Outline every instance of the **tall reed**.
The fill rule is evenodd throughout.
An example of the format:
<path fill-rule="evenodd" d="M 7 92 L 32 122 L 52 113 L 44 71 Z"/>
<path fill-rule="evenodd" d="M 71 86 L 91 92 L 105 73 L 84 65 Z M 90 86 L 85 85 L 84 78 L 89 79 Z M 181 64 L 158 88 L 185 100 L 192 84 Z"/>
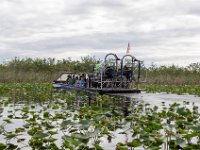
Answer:
<path fill-rule="evenodd" d="M 75 73 L 86 72 L 88 73 L 93 71 L 93 67 L 97 61 L 94 57 L 87 56 L 82 58 L 78 61 L 72 60 L 70 58 L 59 60 L 54 59 L 56 58 L 46 58 L 42 59 L 38 58 L 34 59 L 30 58 L 23 59 L 15 58 L 6 63 L 0 64 L 0 82 L 50 82 L 54 80 L 63 72 L 73 72 Z M 143 65 L 142 70 L 142 74 L 143 80 L 147 76 L 147 82 L 154 84 L 175 84 L 179 85 L 184 84 L 196 84 L 194 85 L 200 84 L 200 63 L 192 63 L 185 67 L 175 66 L 176 65 L 166 66 L 159 66 L 151 65 L 150 67 L 146 67 Z"/>

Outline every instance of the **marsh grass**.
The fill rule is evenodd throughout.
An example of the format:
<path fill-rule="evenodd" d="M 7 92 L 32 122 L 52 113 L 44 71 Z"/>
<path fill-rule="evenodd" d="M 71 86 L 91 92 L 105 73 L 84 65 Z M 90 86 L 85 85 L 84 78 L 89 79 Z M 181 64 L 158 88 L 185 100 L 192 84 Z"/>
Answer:
<path fill-rule="evenodd" d="M 93 57 L 86 56 L 77 61 L 71 60 L 70 58 L 61 60 L 57 60 L 54 58 L 43 58 L 45 59 L 35 58 L 36 59 L 29 58 L 23 59 L 15 58 L 11 60 L 0 65 L 0 82 L 50 82 L 54 80 L 63 72 L 73 72 L 77 73 L 84 72 L 92 72 L 95 64 L 97 60 Z M 199 81 L 200 73 L 200 63 L 192 63 L 187 66 L 183 67 L 173 65 L 169 66 L 156 66 L 152 64 L 150 67 L 146 67 L 142 63 L 142 76 L 141 81 L 146 79 L 147 83 L 154 84 L 168 84 L 183 85 L 188 84 L 195 85 L 200 84 L 200 79 Z M 147 75 L 147 80 L 146 78 Z"/>
<path fill-rule="evenodd" d="M 200 63 L 192 63 L 187 66 L 183 67 L 175 66 L 176 65 L 166 66 L 157 66 L 153 65 L 149 67 L 148 68 L 144 67 L 144 72 L 147 72 L 147 82 L 153 84 L 162 84 L 184 85 L 199 85 L 200 83 L 199 76 L 200 78 Z"/>
<path fill-rule="evenodd" d="M 96 62 L 95 58 L 94 58 L 87 56 L 86 57 L 82 57 L 80 61 L 74 61 L 69 58 L 67 59 L 59 60 L 55 60 L 55 58 L 46 58 L 42 59 L 38 58 L 34 59 L 30 58 L 23 59 L 15 58 L 9 61 L 2 64 L 0 64 L 0 82 L 50 82 L 54 80 L 63 72 L 91 72 L 93 68 L 92 65 Z"/>

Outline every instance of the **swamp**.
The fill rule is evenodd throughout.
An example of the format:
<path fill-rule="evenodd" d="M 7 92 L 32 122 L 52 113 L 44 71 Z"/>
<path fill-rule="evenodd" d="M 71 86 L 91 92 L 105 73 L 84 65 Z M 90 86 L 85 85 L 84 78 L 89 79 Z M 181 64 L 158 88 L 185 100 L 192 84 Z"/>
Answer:
<path fill-rule="evenodd" d="M 200 0 L 130 0 L 126 1 L 118 0 L 15 0 L 0 0 L 0 107 L 0 150 L 200 150 L 200 13 Z"/>
<path fill-rule="evenodd" d="M 72 150 L 145 150 L 149 149 L 156 150 L 160 150 L 183 149 L 187 150 L 194 149 L 200 149 L 200 115 L 199 111 L 200 101 L 200 87 L 199 83 L 200 71 L 200 64 L 196 62 L 185 67 L 171 66 L 154 66 L 146 67 L 142 64 L 142 71 L 148 75 L 146 82 L 140 85 L 141 93 L 129 94 L 91 94 L 81 91 L 71 91 L 54 88 L 51 82 L 63 71 L 70 72 L 90 72 L 92 68 L 90 64 L 96 64 L 95 58 L 85 57 L 80 61 L 73 61 L 70 59 L 65 59 L 58 61 L 52 58 L 44 59 L 33 59 L 29 58 L 25 59 L 20 59 L 16 58 L 0 65 L 0 150 L 32 150 L 40 150 L 44 149 L 55 150 L 63 150 L 67 149 Z"/>
<path fill-rule="evenodd" d="M 146 90 L 138 94 L 126 94 L 126 96 L 121 95 L 120 97 L 111 95 L 89 95 L 83 92 L 60 90 L 53 88 L 52 84 L 44 83 L 0 83 L 0 90 L 0 149 L 20 149 L 24 150 L 33 149 L 49 149 L 53 150 L 76 149 L 86 149 L 126 150 L 130 149 L 134 150 L 155 149 L 161 149 L 165 150 L 174 149 L 200 149 L 200 125 L 199 121 L 200 117 L 199 109 L 200 101 L 200 86 L 165 86 L 147 85 Z"/>

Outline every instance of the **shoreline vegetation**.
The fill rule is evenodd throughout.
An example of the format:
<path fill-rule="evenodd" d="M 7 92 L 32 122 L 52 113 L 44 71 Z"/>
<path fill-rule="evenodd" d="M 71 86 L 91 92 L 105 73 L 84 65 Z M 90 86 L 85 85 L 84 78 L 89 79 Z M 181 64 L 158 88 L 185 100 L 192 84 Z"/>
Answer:
<path fill-rule="evenodd" d="M 17 58 L 17 57 L 7 62 L 0 64 L 0 83 L 15 82 L 15 83 L 24 82 L 32 83 L 33 82 L 40 82 L 38 83 L 50 82 L 56 79 L 61 73 L 66 72 L 73 72 L 77 73 L 84 72 L 88 73 L 93 71 L 93 66 L 96 64 L 97 60 L 93 57 L 86 56 L 81 58 L 81 60 L 71 60 L 70 58 L 59 60 L 54 59 L 56 58 L 34 58 L 36 59 L 29 58 L 21 59 Z M 142 70 L 142 75 L 143 81 L 146 77 L 147 84 L 173 85 L 200 85 L 200 62 L 192 63 L 185 67 L 180 67 L 175 65 L 167 66 L 156 66 L 152 64 L 149 68 L 143 65 Z"/>

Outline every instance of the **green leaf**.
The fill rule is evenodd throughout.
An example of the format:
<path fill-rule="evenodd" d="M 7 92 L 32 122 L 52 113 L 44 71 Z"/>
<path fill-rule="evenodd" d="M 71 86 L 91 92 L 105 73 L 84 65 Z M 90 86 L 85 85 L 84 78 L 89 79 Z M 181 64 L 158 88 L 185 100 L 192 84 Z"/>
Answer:
<path fill-rule="evenodd" d="M 91 121 L 89 120 L 80 120 L 79 124 L 80 123 L 81 124 L 80 129 L 84 129 L 87 130 L 91 124 Z"/>
<path fill-rule="evenodd" d="M 124 119 L 128 121 L 129 121 L 133 120 L 133 116 L 128 116 Z"/>
<path fill-rule="evenodd" d="M 7 139 L 11 139 L 17 136 L 18 135 L 14 133 L 10 133 L 5 135 Z"/>
<path fill-rule="evenodd" d="M 9 119 L 5 119 L 2 121 L 4 121 L 9 124 L 13 122 Z"/>
<path fill-rule="evenodd" d="M 57 105 L 55 105 L 51 108 L 54 109 L 58 109 L 60 107 Z"/>
<path fill-rule="evenodd" d="M 163 144 L 165 142 L 160 138 L 155 138 L 155 142 L 154 140 L 153 145 L 158 147 L 159 146 Z"/>
<path fill-rule="evenodd" d="M 148 149 L 153 150 L 160 150 L 162 148 L 154 146 L 150 146 L 149 148 L 148 146 Z"/>
<path fill-rule="evenodd" d="M 78 129 L 71 129 L 70 128 L 69 133 L 72 133 L 78 131 Z"/>
<path fill-rule="evenodd" d="M 26 107 L 23 107 L 21 111 L 25 113 L 26 113 L 30 112 L 27 110 L 30 108 Z"/>
<path fill-rule="evenodd" d="M 45 138 L 49 136 L 49 134 L 41 132 L 37 132 L 34 136 L 36 138 Z"/>
<path fill-rule="evenodd" d="M 188 146 L 187 144 L 185 148 L 184 146 L 184 150 L 199 150 L 200 149 L 200 145 L 198 144 L 188 144 Z"/>
<path fill-rule="evenodd" d="M 105 150 L 98 144 L 94 144 L 94 146 L 96 149 L 97 150 Z"/>
<path fill-rule="evenodd" d="M 189 138 L 195 137 L 199 135 L 197 132 L 193 132 L 189 134 L 186 134 L 184 137 L 188 139 Z"/>
<path fill-rule="evenodd" d="M 71 120 L 66 120 L 62 122 L 61 125 L 62 128 L 65 129 L 74 124 Z"/>
<path fill-rule="evenodd" d="M 117 145 L 116 146 L 118 150 L 128 150 L 128 146 L 125 144 L 121 143 L 117 143 Z"/>
<path fill-rule="evenodd" d="M 70 141 L 69 143 L 66 139 L 63 143 L 63 145 L 65 148 L 69 148 L 70 150 L 74 150 L 74 148 L 70 145 Z"/>
<path fill-rule="evenodd" d="M 24 132 L 26 130 L 23 128 L 16 128 L 15 130 L 15 134 L 16 133 Z"/>
<path fill-rule="evenodd" d="M 56 141 L 58 139 L 54 138 L 48 138 L 44 140 L 47 140 L 45 141 L 52 143 Z"/>
<path fill-rule="evenodd" d="M 6 148 L 9 150 L 13 150 L 17 148 L 18 146 L 11 143 L 7 144 L 8 147 Z"/>
<path fill-rule="evenodd" d="M 189 133 L 185 130 L 180 128 L 178 130 L 177 128 L 177 133 L 182 134 L 187 134 Z"/>
<path fill-rule="evenodd" d="M 58 132 L 54 131 L 48 131 L 49 134 L 52 135 L 58 134 Z"/>
<path fill-rule="evenodd" d="M 37 132 L 37 129 L 35 128 L 32 129 L 27 131 L 28 134 L 32 136 Z"/>
<path fill-rule="evenodd" d="M 90 138 L 90 136 L 89 135 L 81 134 L 73 134 L 72 136 L 73 138 L 86 140 Z"/>
<path fill-rule="evenodd" d="M 64 117 L 64 115 L 60 113 L 57 113 L 54 118 L 57 119 L 63 119 Z"/>
<path fill-rule="evenodd" d="M 107 127 L 104 127 L 102 133 L 103 134 L 109 135 L 108 134 L 110 133 Z"/>
<path fill-rule="evenodd" d="M 49 116 L 49 112 L 44 112 L 43 115 L 44 118 L 48 118 Z"/>
<path fill-rule="evenodd" d="M 1 143 L 0 144 L 0 150 L 4 150 L 7 146 L 5 144 Z"/>
<path fill-rule="evenodd" d="M 138 147 L 142 145 L 142 144 L 139 139 L 136 139 L 131 142 L 128 142 L 127 145 L 131 147 Z"/>
<path fill-rule="evenodd" d="M 51 143 L 50 145 L 50 149 L 53 150 L 60 150 L 56 144 L 55 143 Z"/>
<path fill-rule="evenodd" d="M 200 133 L 200 124 L 197 125 L 193 126 L 195 125 L 189 127 L 191 128 L 194 132 L 196 132 Z"/>
<path fill-rule="evenodd" d="M 177 111 L 178 114 L 184 116 L 190 115 L 191 113 L 191 111 L 190 110 L 185 108 L 186 107 L 180 107 L 182 108 L 178 108 Z"/>

